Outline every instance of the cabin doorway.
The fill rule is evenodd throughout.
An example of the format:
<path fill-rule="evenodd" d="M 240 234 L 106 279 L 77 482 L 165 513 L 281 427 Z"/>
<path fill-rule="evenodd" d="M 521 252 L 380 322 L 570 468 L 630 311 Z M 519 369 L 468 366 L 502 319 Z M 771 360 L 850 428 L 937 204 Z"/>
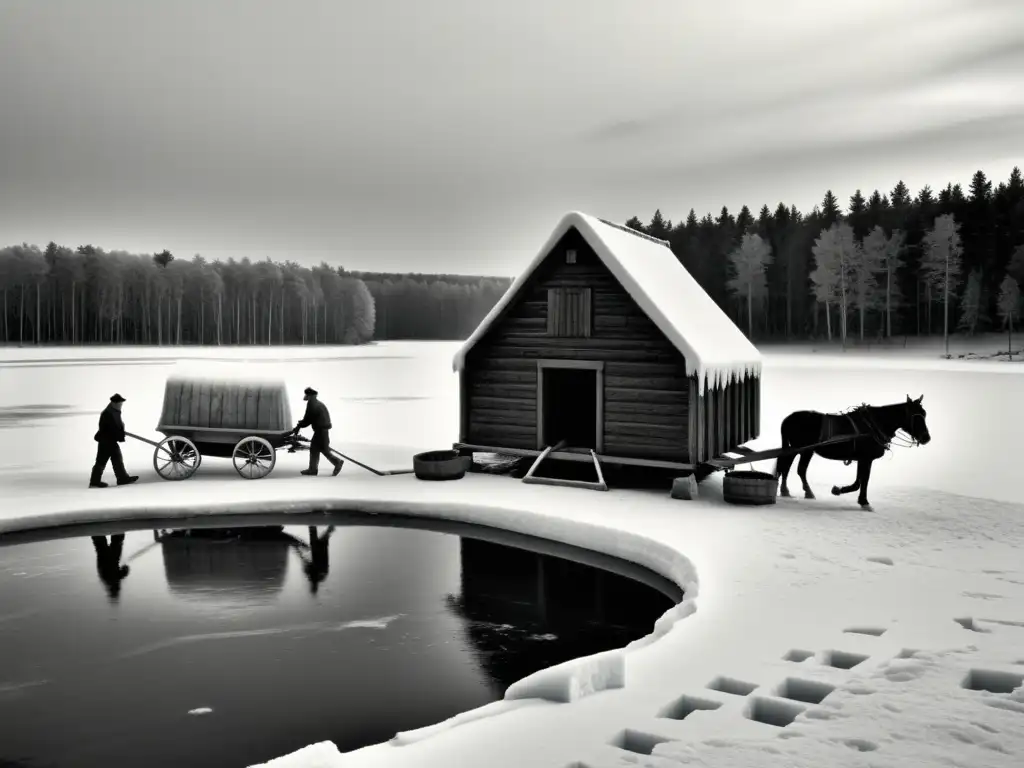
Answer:
<path fill-rule="evenodd" d="M 538 404 L 540 449 L 564 441 L 567 448 L 590 449 L 601 452 L 601 393 L 603 381 L 600 369 L 594 364 L 559 365 L 556 361 L 545 361 L 539 370 L 539 390 Z"/>

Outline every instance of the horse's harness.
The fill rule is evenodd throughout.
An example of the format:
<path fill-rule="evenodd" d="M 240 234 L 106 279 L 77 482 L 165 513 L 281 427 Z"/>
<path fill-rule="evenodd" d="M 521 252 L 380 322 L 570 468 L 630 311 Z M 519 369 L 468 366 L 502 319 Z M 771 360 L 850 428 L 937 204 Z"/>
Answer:
<path fill-rule="evenodd" d="M 885 431 L 880 427 L 875 419 L 869 413 L 870 406 L 863 404 L 839 415 L 845 416 L 849 420 L 856 439 L 863 437 L 871 439 L 885 451 L 891 451 L 891 443 L 895 436 L 895 431 L 892 436 L 887 436 Z M 907 421 L 912 425 L 915 419 L 924 419 L 920 414 L 910 412 L 908 403 L 906 407 Z M 855 416 L 859 417 L 866 427 L 866 431 L 859 429 Z M 920 443 L 909 430 L 903 430 L 909 433 L 913 445 Z M 850 465 L 853 460 L 844 460 L 844 465 Z M 897 426 L 896 431 L 902 429 Z"/>

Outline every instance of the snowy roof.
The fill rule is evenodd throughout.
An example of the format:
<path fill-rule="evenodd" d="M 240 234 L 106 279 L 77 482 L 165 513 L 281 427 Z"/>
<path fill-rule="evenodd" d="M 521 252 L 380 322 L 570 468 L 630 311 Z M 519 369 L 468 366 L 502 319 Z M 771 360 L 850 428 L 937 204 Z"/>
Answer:
<path fill-rule="evenodd" d="M 463 370 L 467 355 L 512 301 L 558 242 L 574 226 L 609 270 L 641 308 L 685 358 L 687 374 L 696 376 L 701 390 L 722 386 L 731 380 L 760 375 L 762 358 L 756 348 L 683 266 L 665 242 L 579 212 L 571 212 L 564 217 L 533 260 L 484 319 L 455 356 L 453 366 L 456 371 Z"/>
<path fill-rule="evenodd" d="M 280 365 L 268 362 L 192 360 L 177 361 L 168 374 L 167 381 L 190 381 L 237 385 L 247 385 L 255 387 L 278 387 L 285 386 L 285 382 L 280 373 Z"/>

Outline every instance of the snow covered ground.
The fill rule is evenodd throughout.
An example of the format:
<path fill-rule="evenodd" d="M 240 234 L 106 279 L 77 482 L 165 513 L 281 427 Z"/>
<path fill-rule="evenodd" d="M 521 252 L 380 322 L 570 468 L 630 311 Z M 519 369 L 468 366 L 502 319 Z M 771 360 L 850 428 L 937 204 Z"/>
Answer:
<path fill-rule="evenodd" d="M 700 501 L 673 501 L 665 493 L 589 491 L 526 485 L 511 479 L 472 475 L 457 483 L 423 483 L 408 475 L 379 478 L 348 463 L 340 477 L 299 478 L 306 456 L 282 454 L 272 476 L 254 483 L 239 479 L 227 460 L 209 459 L 187 483 L 167 483 L 154 476 L 149 446 L 126 444 L 126 461 L 143 479 L 133 487 L 86 491 L 97 414 L 115 390 L 128 398 L 124 413 L 129 430 L 153 437 L 163 383 L 176 350 L 66 350 L 0 350 L 0 531 L 84 519 L 269 509 L 350 508 L 431 515 L 498 526 L 597 549 L 641 563 L 687 587 L 687 601 L 662 618 L 652 636 L 630 647 L 545 670 L 512 687 L 503 703 L 345 756 L 323 743 L 271 762 L 274 768 L 326 766 L 485 766 L 489 768 L 647 765 L 768 766 L 773 767 L 898 765 L 1019 766 L 1024 762 L 1024 500 L 1014 448 L 1024 419 L 1017 405 L 1024 369 L 1011 364 L 937 359 L 932 355 L 889 350 L 883 355 L 772 350 L 765 361 L 761 447 L 776 445 L 780 419 L 795 408 L 838 410 L 863 402 L 881 404 L 923 394 L 933 441 L 926 448 L 898 449 L 876 465 L 871 484 L 872 513 L 859 509 L 853 494 L 836 500 L 826 490 L 853 477 L 853 468 L 814 459 L 809 474 L 819 500 L 781 499 L 776 506 L 753 509 L 723 504 L 718 475 L 702 484 Z M 409 467 L 413 451 L 450 446 L 457 427 L 457 387 L 450 363 L 457 344 L 388 343 L 357 349 L 188 350 L 187 355 L 264 361 L 288 379 L 298 412 L 303 386 L 317 386 L 335 421 L 332 443 L 355 458 L 383 469 Z M 0 687 L 20 682 L 5 671 Z"/>

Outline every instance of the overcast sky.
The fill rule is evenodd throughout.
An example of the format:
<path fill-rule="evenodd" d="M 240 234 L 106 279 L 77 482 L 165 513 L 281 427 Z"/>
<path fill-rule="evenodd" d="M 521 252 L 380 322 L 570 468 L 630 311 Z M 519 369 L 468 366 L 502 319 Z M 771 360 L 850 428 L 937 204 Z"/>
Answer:
<path fill-rule="evenodd" d="M 1024 160 L 1024 0 L 452 0 L 0 0 L 0 243 L 87 243 L 139 252 L 168 249 L 180 256 L 283 258 L 386 271 L 429 271 L 513 275 L 523 267 L 565 212 L 576 209 L 621 222 L 635 214 L 647 221 L 656 207 L 674 221 L 694 207 L 698 214 L 785 201 L 808 211 L 830 186 L 844 205 L 856 188 L 889 190 L 902 177 L 915 193 L 925 183 L 967 182 L 978 167 L 1000 180 Z"/>

